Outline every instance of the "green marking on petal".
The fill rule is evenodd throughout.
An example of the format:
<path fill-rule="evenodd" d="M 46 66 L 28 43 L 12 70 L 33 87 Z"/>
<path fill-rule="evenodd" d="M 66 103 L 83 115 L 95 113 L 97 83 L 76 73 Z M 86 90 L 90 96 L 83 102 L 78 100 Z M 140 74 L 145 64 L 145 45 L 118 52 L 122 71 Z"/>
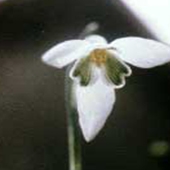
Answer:
<path fill-rule="evenodd" d="M 127 66 L 116 58 L 117 57 L 112 56 L 108 56 L 105 66 L 106 72 L 106 74 L 111 81 L 116 85 L 118 86 L 122 84 L 123 82 L 124 77 L 128 75 L 129 74 L 129 70 Z"/>
<path fill-rule="evenodd" d="M 87 86 L 89 84 L 91 77 L 91 68 L 89 60 L 89 57 L 88 57 L 81 59 L 74 71 L 73 74 L 73 76 L 78 77 L 76 76 L 80 77 L 80 82 L 82 86 Z"/>

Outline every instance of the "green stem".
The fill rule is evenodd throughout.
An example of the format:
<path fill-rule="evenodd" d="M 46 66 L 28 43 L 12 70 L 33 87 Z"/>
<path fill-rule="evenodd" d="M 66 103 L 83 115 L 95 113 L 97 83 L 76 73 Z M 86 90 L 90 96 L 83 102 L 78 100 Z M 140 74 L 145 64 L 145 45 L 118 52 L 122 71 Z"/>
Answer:
<path fill-rule="evenodd" d="M 74 99 L 73 90 L 73 83 L 71 79 L 69 77 L 70 68 L 72 68 L 72 64 L 66 71 L 66 80 L 65 84 L 66 94 L 66 104 L 68 120 L 68 144 L 69 162 L 69 170 L 82 170 L 81 155 L 81 146 L 80 133 L 80 129 L 78 123 L 78 115 Z M 88 24 L 87 24 L 83 31 L 82 32 L 79 36 L 80 39 L 85 37 L 91 34 L 96 31 L 99 27 L 99 24 L 96 22 L 92 22 Z"/>
<path fill-rule="evenodd" d="M 72 95 L 73 89 L 73 85 L 72 80 L 71 81 L 68 74 L 70 69 L 68 67 L 66 74 L 66 81 L 65 86 L 66 84 L 66 100 L 68 119 L 68 143 L 69 161 L 69 170 L 80 170 L 82 169 L 81 162 L 81 151 L 80 132 L 78 122 L 78 115 L 73 103 L 74 103 L 73 94 Z"/>

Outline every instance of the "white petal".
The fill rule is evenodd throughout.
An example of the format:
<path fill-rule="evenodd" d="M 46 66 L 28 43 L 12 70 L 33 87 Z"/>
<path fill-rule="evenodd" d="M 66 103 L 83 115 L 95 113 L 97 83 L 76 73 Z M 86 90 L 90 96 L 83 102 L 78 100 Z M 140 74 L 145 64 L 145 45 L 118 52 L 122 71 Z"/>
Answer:
<path fill-rule="evenodd" d="M 75 87 L 75 91 L 77 106 L 79 117 L 79 123 L 83 133 L 85 140 L 88 142 L 95 138 L 96 134 L 97 135 L 104 125 L 113 108 L 113 104 L 115 103 L 115 92 L 113 86 L 105 83 L 102 79 L 98 78 L 98 80 L 94 83 L 87 86 L 80 86 L 78 83 Z"/>
<path fill-rule="evenodd" d="M 91 35 L 89 36 L 88 36 L 84 39 L 87 41 L 93 44 L 107 45 L 107 41 L 104 37 L 97 35 Z"/>
<path fill-rule="evenodd" d="M 91 44 L 84 40 L 70 40 L 59 44 L 53 47 L 42 56 L 42 60 L 47 64 L 56 67 L 61 68 L 69 64 L 75 60 L 86 55 L 91 51 Z"/>
<path fill-rule="evenodd" d="M 127 62 L 135 66 L 143 68 L 150 68 L 170 62 L 170 47 L 166 45 L 156 41 L 143 38 L 135 37 L 129 37 L 125 38 L 122 38 L 115 40 L 108 46 L 116 48 L 119 54 L 119 57 L 126 62 Z"/>

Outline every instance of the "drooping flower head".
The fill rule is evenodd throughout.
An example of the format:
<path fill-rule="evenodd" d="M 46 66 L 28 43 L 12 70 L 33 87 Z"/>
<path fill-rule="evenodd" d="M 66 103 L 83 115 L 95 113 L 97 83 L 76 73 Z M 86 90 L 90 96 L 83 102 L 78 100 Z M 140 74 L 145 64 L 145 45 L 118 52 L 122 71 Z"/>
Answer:
<path fill-rule="evenodd" d="M 91 141 L 98 133 L 104 125 L 113 108 L 116 99 L 115 94 L 115 89 L 122 88 L 125 84 L 125 78 L 131 75 L 131 69 L 126 63 L 142 68 L 151 68 L 160 65 L 164 64 L 170 61 L 170 47 L 164 44 L 157 42 L 156 41 L 138 37 L 130 37 L 120 38 L 115 40 L 110 43 L 107 43 L 106 39 L 101 36 L 97 35 L 92 35 L 87 37 L 83 40 L 72 40 L 66 41 L 55 46 L 43 55 L 42 60 L 49 65 L 59 68 L 66 66 L 74 62 L 74 64 L 70 72 L 69 77 L 73 80 L 74 90 L 74 95 L 76 103 L 75 106 L 78 112 L 79 118 L 79 123 L 83 134 L 86 141 Z"/>

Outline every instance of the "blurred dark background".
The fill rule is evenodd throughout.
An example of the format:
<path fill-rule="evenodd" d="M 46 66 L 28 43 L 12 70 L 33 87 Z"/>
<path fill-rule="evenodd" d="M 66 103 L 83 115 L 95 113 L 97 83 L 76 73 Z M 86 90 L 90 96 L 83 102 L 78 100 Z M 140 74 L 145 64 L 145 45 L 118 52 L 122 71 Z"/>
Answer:
<path fill-rule="evenodd" d="M 130 35 L 148 37 L 153 38 L 129 12 L 125 10 L 123 6 L 112 1 L 104 0 L 85 0 L 87 1 L 73 0 L 7 0 L 0 3 L 0 170 L 68 170 L 67 143 L 66 112 L 64 94 L 64 84 L 65 70 L 58 70 L 41 63 L 41 56 L 44 52 L 57 43 L 67 39 L 76 39 L 87 23 L 92 21 L 96 21 L 100 23 L 100 28 L 97 33 L 103 35 L 110 41 L 116 38 Z M 169 146 L 170 138 L 170 69 L 168 63 L 167 65 L 155 68 L 151 70 L 145 70 L 132 67 L 134 75 L 127 79 L 127 85 L 122 89 L 116 91 L 117 95 L 117 99 L 115 107 L 104 128 L 94 141 L 88 144 L 82 140 L 83 162 L 84 170 L 144 170 L 148 169 L 161 170 L 168 169 L 170 162 Z"/>

